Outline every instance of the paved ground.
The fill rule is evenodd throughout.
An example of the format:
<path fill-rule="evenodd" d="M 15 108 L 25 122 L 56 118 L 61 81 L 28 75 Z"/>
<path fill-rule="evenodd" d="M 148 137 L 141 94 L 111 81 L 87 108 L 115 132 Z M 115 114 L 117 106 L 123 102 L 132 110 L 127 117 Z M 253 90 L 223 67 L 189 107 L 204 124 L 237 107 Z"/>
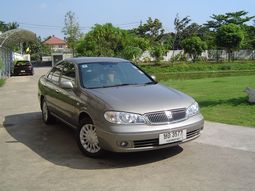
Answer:
<path fill-rule="evenodd" d="M 196 140 L 174 148 L 157 151 L 128 154 L 116 154 L 110 153 L 102 159 L 91 159 L 82 155 L 76 145 L 72 131 L 60 123 L 53 126 L 46 126 L 42 122 L 37 96 L 37 81 L 40 75 L 46 72 L 49 68 L 35 69 L 35 76 L 29 76 L 13 77 L 8 80 L 4 87 L 0 88 L 0 191 L 51 190 L 134 190 L 193 190 L 198 191 L 210 190 L 214 191 L 227 190 L 254 190 L 255 184 L 255 128 L 251 128 L 232 126 L 215 123 L 206 122 L 205 128 L 201 137 Z"/>

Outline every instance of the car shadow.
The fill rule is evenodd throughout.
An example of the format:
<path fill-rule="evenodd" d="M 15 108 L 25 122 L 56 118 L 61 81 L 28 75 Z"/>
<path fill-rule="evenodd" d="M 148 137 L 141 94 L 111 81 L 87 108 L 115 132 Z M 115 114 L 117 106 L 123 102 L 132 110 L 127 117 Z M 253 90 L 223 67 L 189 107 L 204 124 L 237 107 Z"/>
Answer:
<path fill-rule="evenodd" d="M 40 112 L 35 112 L 31 113 L 26 113 L 6 116 L 3 125 L 7 132 L 16 140 L 6 141 L 5 144 L 14 144 L 19 142 L 25 145 L 40 156 L 49 161 L 57 165 L 64 166 L 76 169 L 103 169 L 120 168 L 132 166 L 136 166 L 159 161 L 172 157 L 182 152 L 182 147 L 176 146 L 171 148 L 152 151 L 132 153 L 115 153 L 109 152 L 102 157 L 97 159 L 90 158 L 83 155 L 79 150 L 74 137 L 74 131 L 61 122 L 58 122 L 54 125 L 45 125 L 42 121 Z"/>

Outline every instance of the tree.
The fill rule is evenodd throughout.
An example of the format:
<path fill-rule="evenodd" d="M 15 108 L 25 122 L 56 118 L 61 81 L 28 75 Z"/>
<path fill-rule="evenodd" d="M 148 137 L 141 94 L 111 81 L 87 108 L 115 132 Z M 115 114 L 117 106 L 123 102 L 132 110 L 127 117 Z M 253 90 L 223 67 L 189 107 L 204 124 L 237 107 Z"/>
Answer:
<path fill-rule="evenodd" d="M 183 30 L 182 32 L 184 37 L 190 37 L 195 35 L 198 36 L 200 32 L 201 33 L 202 31 L 200 30 L 204 27 L 203 26 L 196 23 L 191 23 L 191 24 L 186 26 Z"/>
<path fill-rule="evenodd" d="M 10 30 L 15 29 L 19 27 L 19 24 L 16 22 L 9 22 L 11 23 L 7 23 L 7 30 Z"/>
<path fill-rule="evenodd" d="M 12 22 L 6 23 L 2 21 L 0 21 L 0 30 L 1 32 L 5 32 L 9 30 L 15 29 L 19 27 L 19 24 L 16 22 Z"/>
<path fill-rule="evenodd" d="M 143 52 L 141 48 L 138 47 L 128 46 L 124 48 L 122 52 L 122 57 L 127 59 L 130 60 L 136 60 L 136 58 L 140 56 L 142 53 Z"/>
<path fill-rule="evenodd" d="M 191 20 L 190 21 L 189 16 L 187 16 L 182 19 L 179 18 L 179 14 L 177 14 L 174 20 L 175 32 L 175 33 L 172 46 L 173 51 L 172 56 L 173 59 L 174 55 L 174 51 L 175 51 L 177 47 L 176 46 L 176 42 L 178 39 L 182 39 L 182 33 L 184 29 L 185 31 L 185 29 Z M 181 44 L 180 42 L 179 44 Z"/>
<path fill-rule="evenodd" d="M 123 47 L 125 42 L 123 39 L 124 39 L 126 34 L 121 29 L 113 27 L 113 25 L 109 23 L 102 25 L 96 24 L 92 29 L 91 31 L 87 33 L 83 39 L 79 41 L 77 48 L 77 52 L 80 54 L 88 56 L 114 56 L 118 54 L 119 50 L 124 48 Z"/>
<path fill-rule="evenodd" d="M 138 56 L 142 53 L 142 51 L 147 49 L 149 45 L 148 41 L 140 37 L 138 37 L 133 34 L 131 34 L 127 31 L 114 26 L 110 23 L 102 25 L 97 24 L 93 27 L 91 31 L 86 34 L 78 43 L 76 49 L 79 55 L 92 56 L 118 56 L 130 59 L 136 58 Z"/>
<path fill-rule="evenodd" d="M 75 14 L 74 12 L 68 11 L 65 15 L 65 25 L 62 31 L 66 37 L 65 38 L 67 42 L 68 47 L 73 50 L 73 56 L 74 54 L 75 46 L 77 41 L 80 37 L 81 36 L 80 29 L 78 22 L 76 21 Z"/>
<path fill-rule="evenodd" d="M 164 30 L 162 24 L 158 18 L 157 20 L 157 18 L 153 20 L 151 17 L 149 17 L 146 23 L 142 24 L 142 22 L 139 27 L 134 29 L 134 33 L 143 38 L 145 38 L 149 39 L 151 43 L 154 43 L 159 41 L 164 33 Z"/>
<path fill-rule="evenodd" d="M 148 50 L 150 48 L 150 44 L 149 40 L 141 37 L 138 37 L 138 36 L 131 33 L 128 33 L 126 36 L 126 40 L 127 42 L 125 43 L 127 47 L 128 46 L 138 47 L 143 51 Z"/>
<path fill-rule="evenodd" d="M 42 58 L 42 56 L 49 55 L 51 54 L 51 51 L 49 46 L 43 44 L 40 36 L 38 37 L 37 37 L 35 41 L 29 42 L 25 42 L 23 45 L 23 52 L 27 52 L 26 51 L 28 47 L 30 51 L 28 52 L 31 56 L 31 60 L 36 61 L 40 61 Z"/>
<path fill-rule="evenodd" d="M 255 16 L 247 16 L 248 12 L 244 11 L 240 11 L 236 12 L 231 12 L 223 14 L 215 15 L 214 13 L 211 17 L 213 20 L 207 22 L 205 25 L 206 26 L 210 29 L 214 30 L 215 31 L 219 28 L 224 25 L 231 24 L 231 23 L 236 25 L 240 26 L 244 24 L 254 18 L 255 18 Z"/>
<path fill-rule="evenodd" d="M 241 27 L 244 32 L 244 40 L 241 46 L 242 49 L 249 49 L 254 50 L 255 48 L 255 28 L 254 26 L 250 26 L 245 25 L 241 26 Z"/>
<path fill-rule="evenodd" d="M 216 35 L 216 42 L 217 46 L 226 50 L 228 54 L 228 59 L 230 62 L 231 58 L 231 53 L 235 50 L 239 49 L 244 38 L 244 34 L 241 28 L 235 24 L 231 24 L 233 23 L 225 25 L 224 25 L 219 28 Z"/>
<path fill-rule="evenodd" d="M 3 32 L 5 31 L 6 25 L 3 21 L 0 20 L 0 31 Z"/>
<path fill-rule="evenodd" d="M 210 17 L 214 20 L 207 21 L 207 23 L 203 25 L 209 30 L 209 31 L 204 39 L 207 43 L 207 44 L 210 49 L 214 49 L 217 48 L 217 38 L 216 40 L 217 32 L 220 27 L 225 25 L 232 24 L 239 26 L 243 31 L 244 35 L 244 38 L 241 44 L 241 48 L 248 49 L 252 49 L 253 45 L 253 40 L 254 38 L 253 31 L 252 27 L 247 25 L 246 22 L 247 22 L 254 18 L 254 16 L 247 16 L 249 12 L 243 11 L 239 11 L 235 12 L 231 12 L 217 15 L 214 14 Z M 229 53 L 229 58 L 230 60 L 231 53 Z"/>
<path fill-rule="evenodd" d="M 201 55 L 204 50 L 206 50 L 207 46 L 205 42 L 201 40 L 201 38 L 197 36 L 195 36 L 187 38 L 182 41 L 182 46 L 183 48 L 185 53 L 189 54 L 193 61 L 193 62 L 197 60 L 197 58 Z"/>

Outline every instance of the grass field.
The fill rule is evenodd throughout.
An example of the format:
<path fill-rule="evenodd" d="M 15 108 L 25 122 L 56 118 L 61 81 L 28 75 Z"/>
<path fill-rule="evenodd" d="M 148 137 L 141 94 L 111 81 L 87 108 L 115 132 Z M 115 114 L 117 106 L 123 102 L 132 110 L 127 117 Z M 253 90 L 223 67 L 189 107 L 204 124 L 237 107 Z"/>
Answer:
<path fill-rule="evenodd" d="M 239 76 L 227 77 L 209 78 L 186 80 L 174 80 L 160 81 L 165 85 L 173 87 L 186 93 L 190 95 L 196 99 L 200 105 L 201 111 L 204 116 L 206 120 L 231 124 L 255 127 L 255 104 L 251 104 L 247 102 L 247 95 L 243 91 L 246 87 L 250 87 L 255 88 L 255 75 L 251 76 Z"/>
<path fill-rule="evenodd" d="M 5 81 L 4 79 L 0 79 L 0 87 L 2 87 L 4 85 Z"/>
<path fill-rule="evenodd" d="M 173 64 L 169 63 L 168 64 L 152 65 L 141 65 L 139 66 L 147 72 L 155 75 L 159 73 L 163 74 L 164 73 L 186 72 L 200 72 L 205 71 L 203 72 L 224 71 L 255 71 L 255 61 L 242 61 L 244 62 L 238 61 L 240 62 L 233 62 L 213 63 L 199 63 L 177 63 Z"/>

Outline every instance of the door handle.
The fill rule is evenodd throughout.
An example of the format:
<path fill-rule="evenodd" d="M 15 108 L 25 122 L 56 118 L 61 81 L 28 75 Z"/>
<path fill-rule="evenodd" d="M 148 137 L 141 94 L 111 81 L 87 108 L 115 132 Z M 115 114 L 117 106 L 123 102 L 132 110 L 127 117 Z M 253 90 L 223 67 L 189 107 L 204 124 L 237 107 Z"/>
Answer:
<path fill-rule="evenodd" d="M 57 89 L 55 89 L 56 93 L 57 93 L 61 92 Z"/>

